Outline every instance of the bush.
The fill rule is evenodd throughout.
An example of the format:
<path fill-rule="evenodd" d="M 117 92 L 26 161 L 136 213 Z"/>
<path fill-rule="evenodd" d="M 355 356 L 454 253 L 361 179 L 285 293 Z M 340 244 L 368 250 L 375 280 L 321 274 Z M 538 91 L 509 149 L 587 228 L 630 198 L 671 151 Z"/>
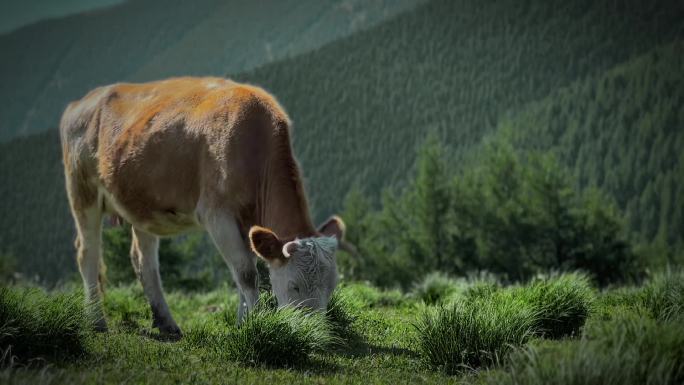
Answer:
<path fill-rule="evenodd" d="M 54 359 L 82 355 L 85 351 L 85 341 L 86 331 L 91 323 L 83 307 L 83 297 L 71 294 L 61 294 L 49 295 L 37 289 L 20 289 L 0 287 L 0 351 L 8 357 L 12 357 L 21 362 L 36 358 Z"/>
<path fill-rule="evenodd" d="M 402 288 L 432 271 L 438 270 L 450 275 L 459 276 L 470 270 L 488 270 L 512 282 L 526 280 L 538 273 L 555 268 L 586 271 L 601 285 L 633 278 L 640 269 L 639 262 L 626 237 L 624 219 L 611 198 L 597 190 L 577 190 L 578 182 L 551 154 L 518 151 L 511 144 L 504 134 L 486 141 L 478 157 L 477 167 L 466 167 L 458 174 L 452 172 L 443 145 L 432 135 L 418 152 L 414 175 L 402 189 L 389 189 L 383 193 L 378 211 L 370 210 L 373 206 L 356 190 L 351 190 L 344 209 L 351 219 L 349 227 L 360 226 L 364 231 L 353 235 L 362 255 L 373 257 L 349 260 L 349 270 L 381 286 Z"/>
<path fill-rule="evenodd" d="M 669 270 L 654 275 L 642 289 L 642 303 L 645 308 L 650 311 L 653 317 L 660 321 L 672 320 L 681 317 L 684 313 L 684 270 L 679 270 L 673 271 Z"/>
<path fill-rule="evenodd" d="M 441 369 L 451 374 L 466 369 L 492 365 L 500 362 L 512 346 L 521 346 L 532 336 L 537 315 L 521 300 L 515 297 L 509 292 L 499 292 L 489 298 L 470 301 L 458 301 L 448 308 L 440 308 L 435 312 L 427 312 L 418 327 L 419 337 L 418 348 L 423 360 L 428 366 Z"/>
<path fill-rule="evenodd" d="M 633 315 L 598 324 L 589 332 L 589 336 L 578 341 L 568 341 L 560 343 L 545 343 L 531 346 L 512 354 L 509 370 L 505 372 L 494 372 L 483 382 L 500 385 L 517 384 L 533 385 L 538 384 L 600 384 L 604 385 L 679 384 L 684 383 L 684 328 L 674 323 L 658 323 L 651 319 Z"/>
<path fill-rule="evenodd" d="M 534 280 L 527 286 L 518 290 L 527 303 L 533 308 L 538 315 L 536 326 L 541 335 L 550 338 L 559 338 L 567 336 L 578 335 L 590 312 L 595 297 L 587 276 L 579 273 L 572 273 L 544 278 L 539 278 Z"/>
<path fill-rule="evenodd" d="M 161 238 L 159 246 L 160 274 L 166 288 L 190 291 L 200 291 L 209 289 L 216 286 L 215 283 L 222 280 L 221 274 L 212 272 L 214 270 L 221 273 L 221 269 L 212 269 L 211 265 L 223 266 L 223 261 L 218 256 L 215 250 L 202 233 L 192 233 L 174 238 Z M 131 226 L 127 224 L 106 228 L 103 232 L 103 258 L 106 269 L 106 275 L 107 281 L 115 285 L 135 282 L 136 278 L 130 259 L 131 239 Z"/>
<path fill-rule="evenodd" d="M 275 366 L 287 366 L 301 364 L 307 361 L 312 353 L 322 351 L 337 341 L 324 314 L 287 307 L 274 310 L 260 302 L 245 318 L 242 324 L 228 332 L 221 348 L 229 359 L 248 365 L 254 365 L 263 364 Z"/>

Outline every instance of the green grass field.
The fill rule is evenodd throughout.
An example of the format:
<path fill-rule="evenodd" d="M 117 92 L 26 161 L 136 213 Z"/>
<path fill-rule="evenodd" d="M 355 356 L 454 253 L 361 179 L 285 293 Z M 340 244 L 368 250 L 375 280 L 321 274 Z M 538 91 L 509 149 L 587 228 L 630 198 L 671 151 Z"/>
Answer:
<path fill-rule="evenodd" d="M 673 272 L 656 275 L 638 286 L 598 290 L 581 274 L 543 276 L 525 284 L 503 287 L 497 283 L 454 279 L 430 280 L 409 293 L 382 291 L 362 283 L 342 284 L 326 317 L 294 310 L 273 310 L 265 300 L 240 328 L 235 326 L 236 295 L 230 286 L 205 293 L 168 293 L 168 302 L 185 335 L 179 342 L 165 342 L 150 328 L 151 316 L 139 286 L 124 286 L 107 289 L 105 303 L 110 329 L 108 333 L 90 333 L 79 289 L 71 286 L 52 292 L 20 287 L 3 288 L 0 292 L 0 346 L 3 350 L 0 380 L 4 384 L 233 383 L 245 384 L 440 383 L 514 384 L 523 383 L 567 383 L 676 384 L 684 380 L 683 273 Z M 426 287 L 433 295 L 428 305 L 423 299 Z"/>

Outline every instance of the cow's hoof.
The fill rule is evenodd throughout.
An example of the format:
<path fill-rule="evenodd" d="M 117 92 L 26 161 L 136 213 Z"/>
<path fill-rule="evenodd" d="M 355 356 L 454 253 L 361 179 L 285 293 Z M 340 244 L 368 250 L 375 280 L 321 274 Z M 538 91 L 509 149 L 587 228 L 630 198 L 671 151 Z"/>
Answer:
<path fill-rule="evenodd" d="M 175 325 L 168 325 L 158 326 L 159 331 L 162 338 L 172 341 L 179 340 L 182 338 L 182 331 L 178 326 L 174 324 Z"/>

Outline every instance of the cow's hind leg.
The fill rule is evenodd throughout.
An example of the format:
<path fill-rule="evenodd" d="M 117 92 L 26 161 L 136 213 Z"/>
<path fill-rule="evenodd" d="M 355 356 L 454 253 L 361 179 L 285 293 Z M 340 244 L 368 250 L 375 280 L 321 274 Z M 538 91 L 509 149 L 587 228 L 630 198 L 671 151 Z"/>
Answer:
<path fill-rule="evenodd" d="M 150 304 L 153 316 L 153 327 L 157 327 L 161 334 L 173 337 L 181 337 L 181 330 L 177 325 L 171 314 L 163 293 L 159 271 L 159 258 L 158 254 L 159 244 L 159 238 L 134 227 L 132 230 L 132 239 L 131 258 L 138 277 L 143 287 L 144 293 Z"/>
<path fill-rule="evenodd" d="M 77 246 L 77 261 L 84 285 L 86 301 L 87 306 L 90 308 L 94 321 L 96 331 L 107 331 L 107 326 L 102 305 L 103 279 L 101 270 L 103 267 L 101 260 L 101 245 L 102 213 L 97 205 L 93 205 L 83 209 L 77 209 L 72 207 L 73 215 L 75 219 L 77 231 L 76 248 Z"/>
<path fill-rule="evenodd" d="M 252 308 L 257 301 L 259 296 L 258 285 L 258 274 L 256 266 L 256 259 L 246 246 L 235 219 L 231 215 L 222 213 L 208 215 L 205 225 L 212 239 L 230 268 L 239 293 L 239 298 L 237 320 L 240 324 L 248 309 Z"/>

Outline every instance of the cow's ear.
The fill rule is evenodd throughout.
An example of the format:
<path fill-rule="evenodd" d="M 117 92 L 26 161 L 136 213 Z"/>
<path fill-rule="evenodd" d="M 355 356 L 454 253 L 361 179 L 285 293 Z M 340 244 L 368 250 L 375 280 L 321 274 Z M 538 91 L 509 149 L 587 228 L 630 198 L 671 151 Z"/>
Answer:
<path fill-rule="evenodd" d="M 338 241 L 342 241 L 344 236 L 346 226 L 342 220 L 339 216 L 334 215 L 320 226 L 318 230 L 322 234 L 326 236 L 335 236 Z"/>
<path fill-rule="evenodd" d="M 250 245 L 253 252 L 270 264 L 273 264 L 277 266 L 286 262 L 287 258 L 286 259 L 282 251 L 284 244 L 272 230 L 258 226 L 253 226 L 250 230 L 249 235 Z"/>

